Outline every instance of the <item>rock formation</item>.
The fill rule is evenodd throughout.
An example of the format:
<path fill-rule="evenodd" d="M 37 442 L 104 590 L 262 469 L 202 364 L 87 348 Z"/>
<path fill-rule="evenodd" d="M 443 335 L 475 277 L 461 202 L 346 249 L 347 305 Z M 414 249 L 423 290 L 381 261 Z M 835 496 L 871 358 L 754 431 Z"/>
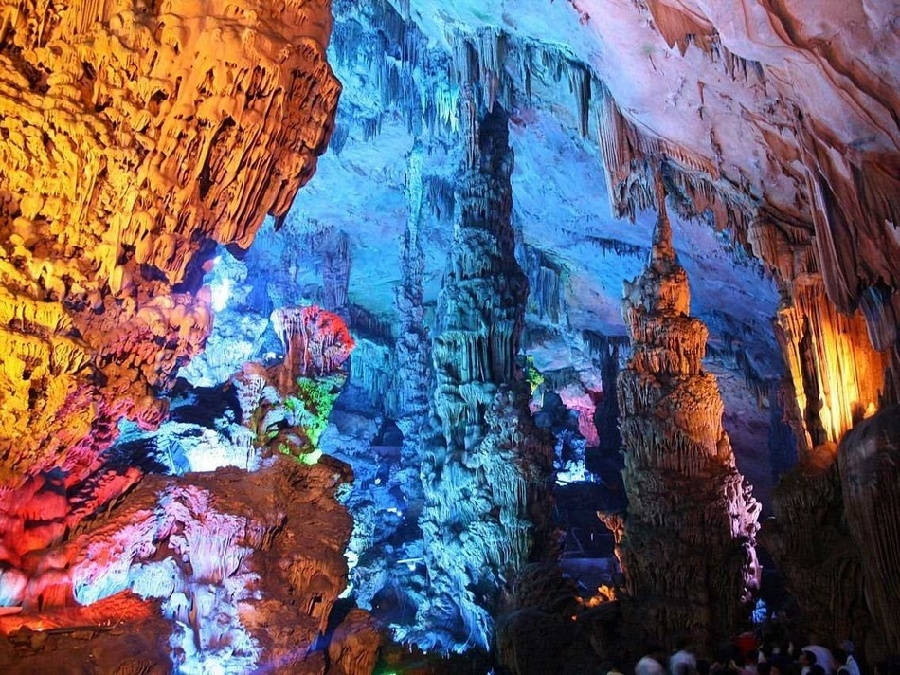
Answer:
<path fill-rule="evenodd" d="M 161 602 L 161 615 L 173 623 L 168 649 L 161 653 L 185 673 L 218 666 L 248 670 L 265 663 L 288 672 L 312 655 L 317 636 L 327 631 L 331 608 L 346 582 L 346 561 L 342 554 L 352 526 L 349 515 L 333 498 L 334 489 L 351 478 L 347 467 L 329 459 L 308 467 L 285 457 L 255 474 L 233 468 L 181 478 L 148 476 L 106 518 L 89 520 L 63 542 L 32 561 L 38 566 L 23 585 L 26 612 L 0 619 L 0 629 L 5 635 L 20 626 L 49 628 L 79 625 L 66 620 L 66 611 L 51 611 L 74 601 L 89 607 L 126 591 Z M 139 623 L 152 605 L 139 604 L 118 615 L 93 613 L 93 622 Z M 13 672 L 30 672 L 27 651 L 15 650 L 0 657 Z M 31 608 L 44 610 L 41 615 L 28 614 Z M 4 577 L 3 588 L 16 588 Z"/>
<path fill-rule="evenodd" d="M 823 642 L 850 639 L 862 647 L 866 645 L 873 628 L 873 621 L 866 603 L 865 584 L 860 554 L 844 515 L 844 502 L 837 464 L 834 460 L 834 446 L 823 446 L 819 455 L 808 454 L 797 467 L 783 476 L 772 495 L 774 518 L 765 521 L 759 537 L 760 544 L 773 556 L 787 588 L 797 599 L 803 612 L 802 623 L 814 641 Z"/>
<path fill-rule="evenodd" d="M 0 319 L 4 347 L 0 451 L 5 485 L 19 484 L 24 475 L 61 467 L 68 485 L 82 479 L 97 451 L 115 434 L 114 421 L 125 416 L 151 427 L 164 412 L 152 392 L 168 384 L 176 368 L 201 348 L 211 320 L 206 298 L 186 292 L 195 289 L 201 255 L 213 242 L 249 244 L 265 213 L 284 214 L 298 189 L 312 174 L 328 139 L 339 88 L 323 56 L 331 28 L 327 8 L 250 2 L 238 7 L 209 0 L 185 15 L 171 2 L 149 8 L 124 0 L 101 5 L 81 1 L 43 10 L 39 3 L 4 3 L 0 8 L 0 63 L 4 83 L 0 96 L 4 131 L 0 140 L 0 238 L 4 261 L 0 276 Z"/>
<path fill-rule="evenodd" d="M 345 548 L 351 521 L 332 493 L 350 474 L 336 461 L 307 467 L 285 458 L 268 460 L 259 474 L 235 468 L 183 478 L 143 475 L 159 468 L 149 456 L 109 448 L 128 419 L 148 430 L 161 423 L 167 404 L 157 396 L 170 386 L 179 367 L 201 350 L 211 325 L 210 291 L 199 286 L 215 243 L 248 246 L 266 215 L 284 216 L 328 143 L 340 87 L 324 57 L 331 30 L 330 4 L 204 1 L 193 4 L 77 1 L 66 3 L 0 2 L 0 255 L 0 562 L 0 605 L 13 608 L 1 631 L 102 623 L 120 608 L 120 621 L 138 623 L 155 612 L 151 603 L 121 596 L 124 591 L 160 600 L 159 610 L 172 624 L 168 648 L 160 648 L 168 631 L 152 623 L 157 640 L 144 662 L 126 659 L 109 667 L 158 668 L 161 654 L 186 673 L 218 663 L 249 670 L 262 661 L 282 672 L 295 672 L 299 661 L 324 660 L 322 649 L 312 654 L 317 637 L 328 629 L 331 608 L 346 582 Z M 47 663 L 47 655 L 32 655 L 34 642 L 11 641 L 0 653 L 2 664 L 26 672 Z M 334 362 L 327 346 L 312 359 Z"/>
<path fill-rule="evenodd" d="M 166 406 L 153 395 L 168 385 L 179 365 L 201 349 L 212 320 L 206 293 L 195 293 L 203 255 L 215 241 L 249 244 L 266 213 L 285 213 L 298 189 L 311 175 L 328 139 L 339 88 L 323 56 L 331 28 L 327 8 L 249 3 L 239 8 L 211 0 L 186 15 L 170 2 L 149 8 L 123 0 L 103 4 L 76 2 L 50 8 L 32 2 L 0 4 L 0 108 L 3 130 L 0 139 L 0 239 L 0 339 L 4 352 L 0 381 L 0 513 L 19 521 L 23 502 L 14 494 L 27 483 L 44 485 L 53 496 L 72 492 L 91 478 L 101 453 L 116 436 L 116 421 L 127 417 L 149 428 L 161 421 Z M 58 543 L 63 527 L 34 529 L 29 550 Z M 49 508 L 56 497 L 45 497 L 50 520 L 59 523 L 68 507 Z M 116 497 L 129 483 L 120 483 L 103 497 Z M 4 531 L 2 549 L 10 548 Z"/>
<path fill-rule="evenodd" d="M 891 405 L 854 427 L 842 440 L 838 450 L 838 459 L 845 510 L 852 537 L 861 558 L 866 582 L 865 597 L 877 628 L 874 638 L 884 640 L 882 645 L 872 645 L 868 651 L 871 658 L 900 654 L 900 626 L 897 621 L 897 608 L 900 602 L 900 498 L 900 405 Z"/>
<path fill-rule="evenodd" d="M 261 448 L 281 445 L 288 409 L 262 411 L 252 432 L 234 423 L 233 395 L 220 386 L 250 358 L 270 364 L 285 347 L 268 324 L 273 309 L 316 301 L 349 321 L 358 344 L 349 385 L 363 411 L 340 408 L 328 433 L 361 458 L 356 531 L 380 545 L 363 602 L 398 603 L 408 631 L 417 604 L 422 627 L 445 622 L 451 629 L 422 643 L 449 648 L 488 643 L 497 597 L 526 556 L 528 530 L 546 531 L 546 513 L 522 506 L 543 499 L 546 448 L 534 439 L 515 362 L 520 341 L 569 409 L 579 399 L 580 433 L 615 454 L 617 409 L 610 393 L 618 371 L 619 279 L 637 274 L 658 159 L 663 156 L 674 225 L 685 232 L 679 261 L 692 273 L 695 313 L 710 327 L 709 357 L 733 420 L 756 403 L 731 404 L 733 389 L 767 391 L 780 376 L 768 317 L 781 294 L 776 329 L 789 377 L 780 399 L 800 446 L 800 465 L 775 492 L 766 541 L 821 639 L 896 643 L 883 610 L 896 600 L 890 532 L 870 531 L 889 507 L 889 480 L 871 466 L 869 434 L 894 429 L 878 411 L 900 396 L 900 212 L 899 44 L 891 3 L 652 0 L 486 1 L 334 0 L 338 38 L 330 51 L 347 89 L 336 134 L 330 132 L 339 87 L 323 57 L 332 30 L 329 1 L 201 0 L 194 2 L 0 0 L 0 605 L 24 606 L 12 657 L 42 669 L 49 659 L 30 651 L 70 648 L 81 637 L 40 631 L 34 611 L 94 599 L 91 607 L 53 609 L 59 628 L 91 624 L 104 670 L 118 669 L 115 633 L 96 626 L 117 610 L 138 622 L 164 610 L 134 596 L 91 597 L 100 562 L 76 592 L 73 578 L 87 533 L 110 565 L 109 587 L 135 587 L 126 568 L 158 571 L 185 532 L 246 530 L 230 540 L 241 563 L 212 591 L 174 559 L 173 584 L 198 602 L 163 609 L 183 623 L 128 627 L 128 640 L 150 656 L 125 668 L 149 668 L 174 648 L 153 643 L 151 628 L 172 644 L 202 640 L 214 595 L 248 601 L 244 585 L 282 542 L 257 539 L 274 523 L 249 474 L 232 468 L 196 482 L 182 473 L 235 465 L 283 485 Z M 622 604 L 633 623 L 655 609 L 633 600 L 655 584 L 672 588 L 646 561 L 645 541 L 695 499 L 709 506 L 710 540 L 654 538 L 653 547 L 677 551 L 672 580 L 701 567 L 690 551 L 706 545 L 737 599 L 755 520 L 722 437 L 717 392 L 699 366 L 706 333 L 691 319 L 672 315 L 672 329 L 644 336 L 619 386 L 636 409 L 626 412 L 634 515 L 622 544 L 637 594 Z M 306 667 L 366 671 L 373 657 L 354 648 L 376 637 L 368 618 L 353 613 L 329 645 L 308 654 Z M 231 605 L 227 632 L 213 636 L 241 659 L 281 649 L 258 639 Z M 328 140 L 346 179 L 310 186 L 315 199 L 286 214 Z M 496 105 L 507 111 L 518 171 L 508 177 L 509 152 L 482 152 L 478 142 L 502 137 L 489 117 L 480 140 L 476 118 Z M 295 596 L 302 618 L 329 605 L 342 573 L 336 564 Z M 143 516 L 123 535 L 149 487 L 165 497 L 152 516 L 175 525 L 151 555 Z M 737 600 L 719 607 L 700 591 L 672 597 L 711 610 L 697 631 L 728 622 Z M 686 305 L 680 271 L 635 288 Z M 706 480 L 679 501 L 663 492 L 700 472 L 730 484 L 733 502 Z M 154 432 L 166 415 L 167 393 L 178 371 L 210 392 L 184 389 L 169 398 L 177 414 Z M 668 421 L 644 414 L 653 397 L 687 403 Z M 417 543 L 420 463 L 428 502 L 420 522 L 433 551 Z M 515 185 L 518 268 L 514 261 L 508 201 Z M 265 213 L 276 216 L 259 247 L 246 251 Z M 601 378 L 589 371 L 597 351 L 588 336 L 602 335 Z M 883 544 L 871 551 L 853 543 L 851 527 Z M 657 320 L 635 296 L 628 320 Z M 202 350 L 213 318 L 218 325 L 209 354 L 181 368 Z M 432 312 L 447 259 L 452 263 L 437 316 Z M 282 390 L 290 388 L 303 358 L 283 370 Z M 516 660 L 533 646 L 511 630 Z M 653 455 L 670 433 L 679 452 Z M 296 542 L 316 534 L 276 526 Z M 584 423 L 593 413 L 602 429 L 599 439 Z M 724 535 L 727 509 L 735 516 L 733 536 Z M 422 425 L 430 400 L 435 429 Z M 429 335 L 437 336 L 431 374 Z M 457 180 L 460 153 L 469 169 Z M 319 551 L 329 560 L 337 539 Z M 308 639 L 307 628 L 283 641 Z"/>
<path fill-rule="evenodd" d="M 801 604 L 804 625 L 824 643 L 851 637 L 861 645 L 870 645 L 870 659 L 883 654 L 884 627 L 878 628 L 871 604 L 883 602 L 865 582 L 862 550 L 848 523 L 846 484 L 838 467 L 838 444 L 862 419 L 873 414 L 893 389 L 890 350 L 876 351 L 862 311 L 844 315 L 829 301 L 821 274 L 799 273 L 792 268 L 789 298 L 779 310 L 775 326 L 790 378 L 784 385 L 785 417 L 794 432 L 799 452 L 799 465 L 784 477 L 772 496 L 775 519 L 766 522 L 759 540 L 772 554 L 786 581 L 786 586 Z"/>
<path fill-rule="evenodd" d="M 527 280 L 515 260 L 513 231 L 510 222 L 512 199 L 510 180 L 513 158 L 508 143 L 508 116 L 498 104 L 477 123 L 469 162 L 460 179 L 454 245 L 442 290 L 433 349 L 436 384 L 433 401 L 436 434 L 423 447 L 422 478 L 425 502 L 421 519 L 429 584 L 417 619 L 424 634 L 416 641 L 445 651 L 473 647 L 489 648 L 493 635 L 493 618 L 502 588 L 546 540 L 549 530 L 549 504 L 550 446 L 532 425 L 528 404 L 529 386 L 517 369 L 517 356 L 528 289 Z"/>
<path fill-rule="evenodd" d="M 618 389 L 624 462 L 623 477 L 629 503 L 617 547 L 626 581 L 622 601 L 626 633 L 667 644 L 682 632 L 707 649 L 727 638 L 742 619 L 750 594 L 758 587 L 759 571 L 754 548 L 759 507 L 742 475 L 737 471 L 727 434 L 722 427 L 723 406 L 714 377 L 701 368 L 708 332 L 702 322 L 689 316 L 690 298 L 686 272 L 677 262 L 667 215 L 662 173 L 657 170 L 657 199 L 659 214 L 650 260 L 644 273 L 635 282 L 625 284 L 624 316 L 632 338 L 632 356 L 618 378 Z"/>

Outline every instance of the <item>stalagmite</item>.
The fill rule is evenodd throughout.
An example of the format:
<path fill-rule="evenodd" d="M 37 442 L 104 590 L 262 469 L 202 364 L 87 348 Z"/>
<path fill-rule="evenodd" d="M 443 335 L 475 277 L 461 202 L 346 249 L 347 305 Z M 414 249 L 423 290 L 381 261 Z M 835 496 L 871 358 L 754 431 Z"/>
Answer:
<path fill-rule="evenodd" d="M 838 455 L 845 509 L 854 540 L 862 558 L 866 581 L 866 599 L 881 637 L 885 640 L 888 654 L 900 654 L 900 625 L 897 621 L 897 609 L 900 604 L 900 404 L 885 408 L 869 419 L 857 425 L 841 442 Z"/>
<path fill-rule="evenodd" d="M 432 406 L 435 428 L 432 438 L 426 438 L 422 461 L 422 478 L 425 502 L 420 522 L 424 538 L 429 587 L 417 618 L 425 634 L 416 642 L 446 651 L 474 647 L 489 648 L 493 633 L 493 616 L 503 584 L 532 556 L 539 555 L 549 532 L 549 498 L 550 444 L 532 424 L 528 407 L 529 385 L 515 369 L 528 289 L 527 280 L 514 258 L 514 238 L 510 220 L 512 152 L 508 144 L 508 116 L 497 103 L 472 133 L 476 141 L 474 160 L 463 172 L 457 206 L 454 245 L 443 285 L 433 349 L 436 386 Z"/>
<path fill-rule="evenodd" d="M 636 281 L 625 284 L 624 315 L 632 340 L 632 355 L 617 379 L 624 461 L 623 477 L 629 502 L 618 548 L 626 581 L 622 602 L 625 625 L 637 637 L 670 644 L 678 633 L 687 634 L 706 649 L 727 638 L 740 622 L 748 600 L 760 581 L 754 546 L 760 506 L 751 496 L 750 487 L 736 468 L 727 433 L 722 429 L 723 406 L 714 377 L 701 369 L 708 331 L 701 321 L 689 317 L 690 299 L 686 273 L 676 259 L 667 213 L 661 169 L 656 169 L 656 195 L 659 213 L 648 267 Z"/>

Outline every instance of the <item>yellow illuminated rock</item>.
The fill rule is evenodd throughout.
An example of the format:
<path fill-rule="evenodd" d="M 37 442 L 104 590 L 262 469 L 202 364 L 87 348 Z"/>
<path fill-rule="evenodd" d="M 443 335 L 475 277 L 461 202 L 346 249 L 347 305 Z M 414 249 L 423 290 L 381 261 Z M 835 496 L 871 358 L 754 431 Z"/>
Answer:
<path fill-rule="evenodd" d="M 0 9 L 0 253 L 0 488 L 18 483 L 25 473 L 59 465 L 76 472 L 90 463 L 89 456 L 114 437 L 116 421 L 124 415 L 152 426 L 163 412 L 151 393 L 166 386 L 178 365 L 201 349 L 212 322 L 206 296 L 196 294 L 203 257 L 215 242 L 248 245 L 266 214 L 284 214 L 298 190 L 310 177 L 330 135 L 340 88 L 323 56 L 331 31 L 330 6 L 325 1 L 266 3 L 259 0 L 172 0 L 150 4 L 141 0 L 81 0 L 50 4 L 33 0 L 1 0 Z"/>

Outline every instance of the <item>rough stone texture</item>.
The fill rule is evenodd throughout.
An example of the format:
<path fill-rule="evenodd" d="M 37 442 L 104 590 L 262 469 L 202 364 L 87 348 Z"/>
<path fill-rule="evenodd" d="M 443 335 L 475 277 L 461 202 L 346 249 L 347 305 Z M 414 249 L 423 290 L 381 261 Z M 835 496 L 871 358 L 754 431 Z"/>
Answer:
<path fill-rule="evenodd" d="M 528 407 L 529 389 L 516 363 L 528 289 L 526 278 L 514 258 L 514 239 L 510 221 L 512 154 L 508 144 L 508 116 L 499 105 L 477 122 L 476 145 L 470 148 L 469 161 L 461 176 L 454 244 L 441 295 L 433 351 L 436 386 L 433 399 L 435 437 L 426 440 L 422 458 L 422 480 L 425 499 L 421 521 L 429 584 L 417 619 L 425 635 L 417 642 L 447 651 L 470 646 L 489 648 L 493 634 L 493 615 L 505 579 L 510 579 L 532 555 L 539 555 L 549 533 L 550 444 L 533 425 Z M 472 101 L 471 124 L 475 124 L 475 105 Z"/>
<path fill-rule="evenodd" d="M 695 280 L 695 312 L 709 324 L 716 358 L 749 354 L 727 370 L 749 373 L 753 388 L 773 374 L 758 358 L 769 335 L 765 283 L 739 262 L 742 242 L 774 272 L 785 298 L 779 327 L 792 377 L 785 407 L 811 466 L 872 404 L 899 396 L 897 193 L 897 41 L 891 4 L 867 0 L 831 1 L 576 0 L 546 3 L 467 0 L 434 6 L 426 0 L 363 3 L 335 0 L 345 20 L 338 55 L 356 91 L 332 148 L 345 148 L 347 184 L 323 183 L 312 234 L 278 250 L 289 274 L 272 282 L 272 297 L 308 296 L 300 251 L 335 230 L 333 256 L 323 263 L 321 301 L 379 336 L 360 348 L 353 372 L 374 393 L 392 390 L 391 329 L 402 326 L 413 369 L 423 379 L 418 313 L 429 314 L 450 240 L 446 214 L 453 211 L 452 173 L 434 167 L 456 165 L 455 147 L 476 146 L 460 101 L 468 90 L 486 107 L 496 99 L 510 111 L 517 154 L 517 224 L 521 226 L 520 261 L 533 287 L 525 342 L 542 368 L 569 369 L 580 387 L 593 358 L 580 338 L 588 328 L 619 335 L 617 280 L 635 274 L 647 225 L 639 210 L 654 203 L 644 159 L 667 155 L 668 178 L 678 212 L 732 227 L 729 235 L 676 221 L 683 263 Z M 207 297 L 186 292 L 196 288 L 200 258 L 211 240 L 247 242 L 266 209 L 281 216 L 321 137 L 288 158 L 272 150 L 311 130 L 299 119 L 275 132 L 289 87 L 312 84 L 302 76 L 279 92 L 275 82 L 307 57 L 283 48 L 293 33 L 327 35 L 326 23 L 294 21 L 294 11 L 320 13 L 322 4 L 284 3 L 285 16 L 269 17 L 268 3 L 226 18 L 224 3 L 202 2 L 203 13 L 188 18 L 178 2 L 154 4 L 99 2 L 0 4 L 0 160 L 0 320 L 5 355 L 0 382 L 0 486 L 10 479 L 23 490 L 0 493 L 0 506 L 17 541 L 4 543 L 11 562 L 51 544 L 64 534 L 69 510 L 77 520 L 127 489 L 139 476 L 96 456 L 115 434 L 114 420 L 125 414 L 153 426 L 162 408 L 147 395 L 199 348 L 208 327 Z M 408 221 L 403 189 L 413 137 L 424 139 L 422 247 L 422 308 L 411 283 L 412 304 L 396 302 L 390 281 L 409 271 L 391 242 Z M 839 523 L 842 506 L 811 472 L 811 496 L 785 497 L 781 513 L 808 529 L 822 513 Z M 26 461 L 52 466 L 70 448 L 62 470 L 24 478 Z M 637 216 L 633 229 L 606 217 L 606 192 L 619 214 Z M 408 324 L 385 320 L 385 306 L 415 312 Z M 322 79 L 322 125 L 336 89 Z M 225 53 L 241 62 L 211 69 L 205 67 Z M 385 403 L 400 411 L 409 392 Z M 134 204 L 134 184 L 151 196 Z M 179 84 L 169 70 L 172 63 L 186 74 Z M 838 315 L 832 307 L 858 312 L 853 320 Z M 830 593 L 838 581 L 807 588 Z M 184 46 L 216 43 L 202 54 Z M 110 345 L 113 327 L 126 335 Z M 808 518 L 789 505 L 813 508 Z M 894 374 L 880 374 L 891 357 Z"/>
<path fill-rule="evenodd" d="M 743 619 L 750 593 L 759 586 L 759 570 L 754 549 L 760 505 L 751 497 L 750 487 L 736 468 L 727 433 L 722 428 L 723 406 L 714 377 L 701 368 L 708 333 L 701 321 L 689 317 L 690 295 L 685 271 L 677 262 L 666 210 L 662 175 L 657 173 L 658 222 L 650 260 L 644 275 L 625 285 L 624 315 L 632 337 L 632 355 L 617 379 L 624 460 L 623 478 L 629 502 L 617 547 L 626 581 L 622 603 L 626 634 L 668 644 L 682 631 L 707 650 L 727 639 Z"/>
<path fill-rule="evenodd" d="M 401 281 L 400 247 L 372 246 L 373 241 L 399 240 L 410 213 L 405 192 L 410 158 L 422 147 L 422 216 L 419 226 L 423 255 L 426 322 L 439 291 L 440 275 L 449 253 L 454 173 L 467 131 L 458 110 L 459 94 L 468 86 L 486 100 L 490 89 L 511 113 L 510 141 L 516 152 L 513 223 L 517 231 L 517 259 L 531 281 L 522 346 L 555 386 L 598 391 L 596 336 L 622 340 L 625 330 L 620 311 L 620 280 L 638 275 L 653 222 L 647 213 L 637 212 L 635 225 L 611 216 L 595 124 L 588 124 L 588 137 L 579 137 L 580 93 L 584 67 L 555 31 L 564 26 L 569 44 L 579 45 L 579 23 L 567 24 L 571 8 L 562 3 L 543 7 L 539 31 L 533 6 L 523 3 L 487 31 L 476 15 L 498 9 L 488 1 L 462 23 L 452 20 L 465 1 L 439 11 L 441 30 L 431 33 L 434 12 L 418 12 L 414 2 L 408 15 L 389 6 L 337 2 L 333 64 L 346 84 L 333 149 L 285 222 L 283 234 L 294 237 L 318 223 L 343 228 L 351 238 L 352 264 L 350 299 L 393 327 L 398 339 L 403 318 L 395 311 L 393 290 Z M 711 327 L 710 359 L 736 375 L 719 381 L 731 417 L 725 423 L 731 433 L 733 420 L 755 426 L 752 433 L 731 435 L 740 467 L 755 485 L 772 481 L 764 464 L 748 475 L 743 458 L 758 453 L 767 440 L 759 434 L 769 416 L 755 408 L 768 399 L 753 394 L 779 385 L 782 365 L 771 332 L 770 317 L 777 302 L 777 291 L 731 235 L 673 217 L 681 260 L 695 282 L 695 312 Z M 390 366 L 359 371 L 374 385 L 388 387 L 373 398 L 390 402 L 399 385 L 391 384 Z M 587 114 L 593 119 L 599 99 L 593 78 Z M 339 209 L 330 196 L 338 192 L 344 197 Z"/>
<path fill-rule="evenodd" d="M 576 0 L 551 6 L 527 5 L 509 13 L 501 0 L 456 3 L 441 13 L 430 12 L 427 0 L 395 0 L 394 6 L 436 41 L 469 42 L 468 53 L 479 68 L 484 95 L 529 103 L 547 96 L 549 62 L 568 82 L 572 109 L 554 113 L 600 144 L 609 191 L 618 212 L 632 214 L 653 204 L 652 180 L 640 160 L 664 155 L 669 159 L 673 181 L 690 212 L 710 210 L 721 225 L 732 224 L 743 241 L 752 229 L 765 231 L 764 239 L 783 241 L 779 252 L 754 247 L 754 253 L 774 268 L 799 261 L 805 272 L 820 275 L 830 300 L 847 313 L 862 304 L 878 351 L 896 345 L 900 241 L 896 236 L 900 138 L 896 27 L 890 4 L 856 0 L 848 2 L 766 2 L 743 0 L 711 3 L 700 0 Z M 789 285 L 799 276 L 782 275 Z"/>
<path fill-rule="evenodd" d="M 201 348 L 211 321 L 207 296 L 196 291 L 201 255 L 215 242 L 249 244 L 266 213 L 284 214 L 299 187 L 309 179 L 330 135 L 333 114 L 340 88 L 324 58 L 331 27 L 328 4 L 203 1 L 185 13 L 176 2 L 147 4 L 118 0 L 102 3 L 78 1 L 50 7 L 34 2 L 0 3 L 0 127 L 0 248 L 0 337 L 5 350 L 0 387 L 0 489 L 20 485 L 25 475 L 60 466 L 67 487 L 85 478 L 97 453 L 115 436 L 114 421 L 126 416 L 150 427 L 160 420 L 165 407 L 152 396 L 154 389 L 166 386 L 179 365 Z"/>
<path fill-rule="evenodd" d="M 149 675 L 165 675 L 172 670 L 168 642 L 172 626 L 160 614 L 157 604 L 142 601 L 129 593 L 121 593 L 98 602 L 88 608 L 80 608 L 42 616 L 40 624 L 21 616 L 0 618 L 0 668 L 11 675 L 103 675 L 107 673 L 145 673 Z"/>
<path fill-rule="evenodd" d="M 350 611 L 333 634 L 328 650 L 329 673 L 336 675 L 370 675 L 375 671 L 376 659 L 382 639 L 380 627 L 370 614 L 358 609 Z"/>
<path fill-rule="evenodd" d="M 333 488 L 350 476 L 332 461 L 306 468 L 284 458 L 256 474 L 234 469 L 176 479 L 143 475 L 160 467 L 137 455 L 126 461 L 109 448 L 125 418 L 152 429 L 165 417 L 166 404 L 155 396 L 169 387 L 178 368 L 201 350 L 212 321 L 210 291 L 198 287 L 215 243 L 248 246 L 266 215 L 284 216 L 328 143 L 340 87 L 324 57 L 332 27 L 328 1 L 153 3 L 112 0 L 100 3 L 76 0 L 68 3 L 0 2 L 0 243 L 0 557 L 0 605 L 14 607 L 15 620 L 34 629 L 78 602 L 101 655 L 106 650 L 102 610 L 117 611 L 102 598 L 126 589 L 162 600 L 162 613 L 175 624 L 165 653 L 187 673 L 223 657 L 237 667 L 254 667 L 261 658 L 283 672 L 296 672 L 296 662 L 324 660 L 311 652 L 317 636 L 326 631 L 333 603 L 346 584 L 345 546 L 351 525 L 348 513 L 333 500 Z M 147 662 L 134 661 L 122 667 L 150 668 L 158 650 L 142 642 L 148 632 L 138 627 L 130 646 L 147 652 Z M 115 649 L 93 667 L 115 672 Z M 90 651 L 62 645 L 49 645 L 87 659 Z M 27 656 L 13 639 L 13 660 Z"/>
<path fill-rule="evenodd" d="M 305 466 L 283 457 L 266 469 L 252 473 L 233 468 L 179 478 L 148 476 L 102 519 L 93 519 L 76 529 L 64 543 L 31 558 L 21 611 L 4 619 L 6 633 L 19 626 L 30 628 L 74 625 L 67 607 L 78 603 L 87 607 L 76 610 L 85 630 L 104 635 L 104 627 L 118 620 L 115 605 L 104 605 L 104 599 L 129 590 L 144 598 L 160 598 L 163 616 L 174 623 L 166 655 L 186 672 L 222 664 L 249 670 L 262 663 L 288 671 L 312 655 L 318 634 L 325 634 L 334 602 L 346 584 L 347 565 L 343 553 L 352 523 L 347 511 L 334 500 L 334 489 L 352 478 L 347 467 L 327 458 L 314 466 Z M 157 612 L 149 602 L 125 605 L 119 616 L 130 621 Z M 74 650 L 69 659 L 90 658 L 89 651 Z"/>
<path fill-rule="evenodd" d="M 776 324 L 776 333 L 782 346 L 791 379 L 788 391 L 794 394 L 789 397 L 792 407 L 788 414 L 803 454 L 825 444 L 836 444 L 856 422 L 875 411 L 884 392 L 884 374 L 889 362 L 889 354 L 873 350 L 861 312 L 849 317 L 840 313 L 827 300 L 820 279 L 813 278 L 802 284 L 795 284 L 793 306 L 780 308 Z"/>
<path fill-rule="evenodd" d="M 799 465 L 784 475 L 773 493 L 773 518 L 766 521 L 760 533 L 759 542 L 773 557 L 789 591 L 797 598 L 803 612 L 802 622 L 816 645 L 850 638 L 866 652 L 868 658 L 884 651 L 868 652 L 873 621 L 866 603 L 865 584 L 859 550 L 846 521 L 839 474 L 834 460 L 835 447 L 825 445 L 817 453 L 809 453 Z"/>
<path fill-rule="evenodd" d="M 848 523 L 846 485 L 837 468 L 838 442 L 852 434 L 855 425 L 874 413 L 897 390 L 890 380 L 890 352 L 874 350 L 867 325 L 860 311 L 851 316 L 841 314 L 827 298 L 820 275 L 802 275 L 792 285 L 793 301 L 779 310 L 775 325 L 791 378 L 785 385 L 785 415 L 797 440 L 800 464 L 786 475 L 771 497 L 775 520 L 766 522 L 760 541 L 771 552 L 791 591 L 802 606 L 804 624 L 825 643 L 850 637 L 866 648 L 871 661 L 885 654 L 885 623 L 879 624 L 875 607 L 885 599 L 884 591 L 874 591 L 863 575 L 864 562 L 860 555 L 871 543 L 862 544 L 857 531 L 863 520 Z"/>
<path fill-rule="evenodd" d="M 897 608 L 900 604 L 900 486 L 900 406 L 894 405 L 885 408 L 869 419 L 862 422 L 843 438 L 838 449 L 838 459 L 847 520 L 862 561 L 866 584 L 866 598 L 880 633 L 884 640 L 887 654 L 900 654 L 900 626 L 897 621 Z M 872 656 L 878 653 L 878 649 L 872 649 Z"/>

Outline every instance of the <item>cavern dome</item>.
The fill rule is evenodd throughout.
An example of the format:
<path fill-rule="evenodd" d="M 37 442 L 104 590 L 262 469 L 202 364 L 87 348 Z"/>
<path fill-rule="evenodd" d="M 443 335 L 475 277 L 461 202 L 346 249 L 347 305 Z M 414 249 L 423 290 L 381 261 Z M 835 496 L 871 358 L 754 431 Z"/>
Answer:
<path fill-rule="evenodd" d="M 889 675 L 900 667 L 900 3 L 877 0 L 0 0 L 0 672 L 17 674 L 584 675 Z"/>

